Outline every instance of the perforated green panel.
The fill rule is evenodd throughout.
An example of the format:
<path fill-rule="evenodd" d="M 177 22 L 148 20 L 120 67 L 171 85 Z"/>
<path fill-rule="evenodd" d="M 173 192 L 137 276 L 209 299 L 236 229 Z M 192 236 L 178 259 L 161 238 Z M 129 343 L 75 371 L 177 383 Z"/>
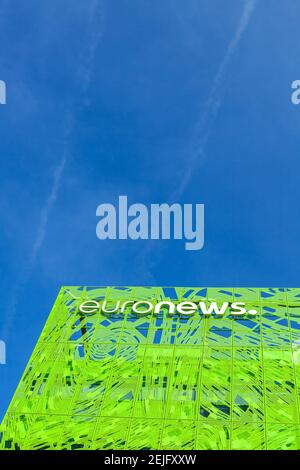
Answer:
<path fill-rule="evenodd" d="M 1 426 L 1 449 L 300 449 L 299 405 L 300 365 L 300 289 L 254 289 L 166 288 L 92 288 L 67 287 L 62 288 Z M 259 315 L 239 317 L 210 315 L 206 317 L 199 312 L 192 316 L 167 315 L 165 310 L 158 315 L 135 315 L 129 305 L 123 313 L 83 315 L 77 307 L 86 298 L 111 301 L 112 306 L 119 300 L 171 300 L 175 302 L 190 300 L 197 302 L 207 300 L 247 302 L 247 309 L 256 309 Z"/>

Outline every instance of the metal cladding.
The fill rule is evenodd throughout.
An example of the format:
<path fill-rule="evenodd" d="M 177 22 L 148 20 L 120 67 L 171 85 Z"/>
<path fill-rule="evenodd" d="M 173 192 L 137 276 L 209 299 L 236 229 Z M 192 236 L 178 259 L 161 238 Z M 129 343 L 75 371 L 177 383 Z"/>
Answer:
<path fill-rule="evenodd" d="M 1 426 L 0 443 L 1 449 L 202 449 L 300 449 L 299 401 L 300 371 L 300 289 L 288 288 L 214 288 L 130 287 L 63 287 L 60 292 L 28 364 Z M 257 311 L 257 315 L 204 315 L 199 311 L 191 315 L 170 314 L 163 309 L 157 314 L 133 312 L 129 302 L 123 312 L 118 309 L 110 314 L 99 311 L 88 315 L 80 312 L 80 304 L 88 299 L 104 302 L 113 307 L 117 301 L 171 301 L 175 303 L 185 301 L 198 302 L 244 302 L 248 311 Z"/>

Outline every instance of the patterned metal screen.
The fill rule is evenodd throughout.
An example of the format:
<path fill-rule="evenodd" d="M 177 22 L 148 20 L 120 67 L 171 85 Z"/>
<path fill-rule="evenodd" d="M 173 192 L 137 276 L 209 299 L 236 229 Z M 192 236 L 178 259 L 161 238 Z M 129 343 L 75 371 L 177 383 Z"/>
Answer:
<path fill-rule="evenodd" d="M 99 288 L 65 287 L 61 290 L 7 412 L 2 424 L 0 447 L 4 449 L 281 449 L 300 449 L 299 402 L 300 366 L 300 289 L 216 288 L 156 288 L 139 287 Z M 158 314 L 136 315 L 129 305 L 122 314 L 119 310 L 110 314 L 97 313 L 92 315 L 83 315 L 78 307 L 85 299 L 106 300 L 113 309 L 117 301 L 139 300 L 206 301 L 245 302 L 249 310 L 257 309 L 258 315 L 232 316 L 203 315 L 200 311 L 193 315 L 169 315 L 163 310 Z"/>

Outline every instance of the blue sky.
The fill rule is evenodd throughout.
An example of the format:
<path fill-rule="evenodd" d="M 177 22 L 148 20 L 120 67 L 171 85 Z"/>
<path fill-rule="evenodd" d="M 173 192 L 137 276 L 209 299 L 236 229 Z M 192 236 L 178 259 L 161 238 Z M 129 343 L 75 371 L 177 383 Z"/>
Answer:
<path fill-rule="evenodd" d="M 291 104 L 291 82 L 299 78 L 299 24 L 300 6 L 293 0 L 153 0 L 94 0 L 2 1 L 0 8 L 0 78 L 7 83 L 7 104 L 0 107 L 0 211 L 1 223 L 0 244 L 1 294 L 0 338 L 7 342 L 7 365 L 0 367 L 0 416 L 5 411 L 61 285 L 132 285 L 299 286 L 300 187 L 299 182 L 300 108 Z M 186 252 L 182 241 L 99 241 L 96 237 L 96 207 L 103 202 L 116 203 L 120 194 L 128 195 L 129 203 L 139 202 L 147 204 L 166 201 L 205 204 L 205 247 L 199 252 Z M 183 177 L 188 183 L 178 192 Z"/>

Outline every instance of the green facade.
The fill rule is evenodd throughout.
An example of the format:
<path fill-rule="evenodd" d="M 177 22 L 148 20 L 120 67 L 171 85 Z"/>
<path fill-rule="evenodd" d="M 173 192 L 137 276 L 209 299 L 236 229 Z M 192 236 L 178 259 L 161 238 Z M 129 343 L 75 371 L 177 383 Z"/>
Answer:
<path fill-rule="evenodd" d="M 60 292 L 1 425 L 1 449 L 269 449 L 300 449 L 299 393 L 300 387 L 300 289 L 219 288 L 173 288 L 121 287 L 99 288 L 63 287 Z M 79 304 L 87 299 L 110 300 L 112 307 L 117 300 L 134 300 L 211 301 L 246 302 L 247 308 L 258 310 L 257 316 L 204 315 L 199 312 L 192 316 L 168 315 L 164 310 L 160 314 L 137 315 L 128 307 L 124 313 L 84 315 L 79 311 Z"/>

